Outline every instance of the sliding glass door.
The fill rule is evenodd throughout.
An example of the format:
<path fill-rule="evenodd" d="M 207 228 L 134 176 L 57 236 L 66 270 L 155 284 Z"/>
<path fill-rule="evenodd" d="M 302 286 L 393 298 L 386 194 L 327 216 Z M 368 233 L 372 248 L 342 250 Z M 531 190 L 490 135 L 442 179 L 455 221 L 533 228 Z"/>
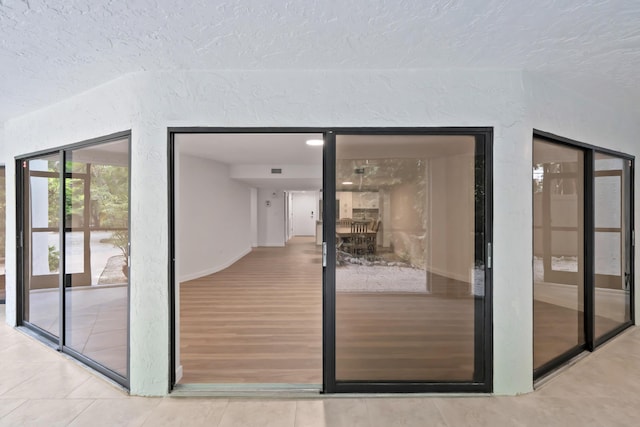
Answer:
<path fill-rule="evenodd" d="M 5 303 L 6 290 L 5 271 L 5 260 L 6 224 L 6 209 L 5 166 L 0 166 L 0 305 Z"/>
<path fill-rule="evenodd" d="M 594 162 L 594 239 L 595 296 L 594 303 L 595 338 L 599 339 L 623 325 L 631 321 L 631 278 L 632 243 L 631 210 L 631 160 L 602 153 L 595 153 Z"/>
<path fill-rule="evenodd" d="M 22 174 L 20 191 L 21 211 L 20 219 L 22 286 L 22 323 L 55 343 L 63 351 L 78 358 L 126 386 L 128 375 L 128 318 L 129 298 L 128 261 L 129 187 L 129 139 L 127 134 L 88 144 L 82 144 L 55 152 L 23 159 L 17 162 Z"/>
<path fill-rule="evenodd" d="M 620 153 L 608 152 L 568 140 L 536 133 L 533 142 L 533 197 L 534 219 L 533 233 L 534 301 L 534 377 L 538 378 L 586 349 L 591 350 L 631 324 L 633 279 L 632 262 L 632 158 Z"/>
<path fill-rule="evenodd" d="M 24 312 L 24 320 L 54 337 L 60 337 L 60 251 L 61 247 L 60 234 L 60 204 L 61 200 L 60 173 L 61 157 L 60 153 L 55 153 L 22 161 L 23 183 L 22 205 L 24 217 L 24 226 L 20 239 L 24 245 Z"/>
<path fill-rule="evenodd" d="M 584 307 L 584 163 L 584 153 L 579 149 L 540 140 L 534 142 L 534 336 L 534 368 L 538 369 L 558 356 L 584 346 L 585 342 Z"/>
<path fill-rule="evenodd" d="M 65 292 L 65 346 L 111 369 L 123 377 L 127 377 L 128 333 L 128 244 L 129 190 L 128 139 L 114 142 L 66 151 L 65 244 L 66 275 Z"/>
<path fill-rule="evenodd" d="M 487 202 L 487 140 L 484 134 L 463 134 L 340 133 L 329 141 L 335 142 L 334 207 L 325 206 L 328 212 L 336 212 L 336 218 L 325 222 L 331 259 L 336 265 L 329 297 L 335 304 L 327 315 L 335 319 L 335 334 L 329 367 L 332 377 L 326 387 L 331 391 L 351 391 L 490 390 L 490 313 L 487 280 L 490 265 Z"/>

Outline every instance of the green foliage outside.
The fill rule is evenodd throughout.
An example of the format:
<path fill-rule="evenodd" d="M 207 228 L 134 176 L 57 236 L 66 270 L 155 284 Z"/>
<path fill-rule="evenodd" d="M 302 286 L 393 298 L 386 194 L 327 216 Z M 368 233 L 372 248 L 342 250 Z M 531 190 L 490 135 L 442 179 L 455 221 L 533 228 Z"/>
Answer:
<path fill-rule="evenodd" d="M 126 228 L 128 223 L 128 167 L 108 165 L 90 165 L 90 226 L 94 228 Z M 89 185 L 86 176 L 87 165 L 75 162 L 67 162 L 66 170 L 72 174 L 65 179 L 65 213 L 67 224 L 74 226 L 80 226 L 84 221 L 85 197 L 85 185 Z M 49 227 L 58 227 L 60 207 L 59 203 L 60 185 L 59 178 L 48 178 L 49 208 Z M 55 166 L 50 164 L 49 171 L 55 171 Z"/>
<path fill-rule="evenodd" d="M 49 271 L 52 272 L 57 272 L 59 268 L 60 257 L 59 256 L 59 251 L 54 247 L 56 246 L 48 246 L 48 259 Z"/>
<path fill-rule="evenodd" d="M 128 243 L 128 211 L 129 207 L 128 180 L 128 168 L 123 166 L 92 164 L 87 164 L 76 162 L 67 162 L 66 166 L 67 176 L 65 180 L 65 208 L 66 226 L 74 228 L 84 227 L 85 215 L 85 203 L 88 202 L 89 228 L 94 229 L 113 229 L 112 235 L 109 241 L 123 253 L 125 265 L 127 263 Z M 48 211 L 49 227 L 58 227 L 59 223 L 60 203 L 60 178 L 48 178 L 49 213 Z M 59 260 L 57 250 L 49 247 L 49 262 L 51 271 L 56 271 Z M 56 172 L 57 166 L 55 162 L 49 162 L 49 171 Z M 89 186 L 90 200 L 85 201 L 85 185 Z"/>

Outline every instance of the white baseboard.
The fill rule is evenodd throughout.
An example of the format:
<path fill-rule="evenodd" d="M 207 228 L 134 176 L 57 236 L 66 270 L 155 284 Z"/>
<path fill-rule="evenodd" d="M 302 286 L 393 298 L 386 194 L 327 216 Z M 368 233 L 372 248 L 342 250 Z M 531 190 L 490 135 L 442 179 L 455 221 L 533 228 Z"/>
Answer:
<path fill-rule="evenodd" d="M 196 279 L 202 277 L 212 274 L 227 268 L 251 252 L 252 248 L 247 248 L 239 254 L 227 261 L 214 267 L 201 271 L 189 274 L 184 275 L 180 277 L 180 281 L 183 282 Z"/>

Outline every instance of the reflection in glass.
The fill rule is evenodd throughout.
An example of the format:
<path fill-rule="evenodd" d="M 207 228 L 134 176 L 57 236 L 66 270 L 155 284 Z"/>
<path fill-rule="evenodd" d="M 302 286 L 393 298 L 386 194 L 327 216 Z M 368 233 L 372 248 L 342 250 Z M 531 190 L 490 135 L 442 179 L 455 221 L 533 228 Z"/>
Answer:
<path fill-rule="evenodd" d="M 483 318 L 481 301 L 484 294 L 483 236 L 484 200 L 483 161 L 476 153 L 475 138 L 468 136 L 439 136 L 337 135 L 336 140 L 336 177 L 339 214 L 336 225 L 337 256 L 336 279 L 336 380 L 341 381 L 461 381 L 480 380 L 475 369 L 477 354 L 473 339 L 483 335 L 481 324 L 476 324 L 473 318 Z"/>
<path fill-rule="evenodd" d="M 534 370 L 584 342 L 584 252 L 583 248 L 584 222 L 583 208 L 584 204 L 584 154 L 580 150 L 534 138 L 533 167 L 534 241 Z"/>
<path fill-rule="evenodd" d="M 59 187 L 60 179 L 58 154 L 25 161 L 22 166 L 25 170 L 25 208 L 26 217 L 25 221 L 25 252 L 28 260 L 25 280 L 27 284 L 25 288 L 25 320 L 56 336 L 59 335 L 59 306 L 60 302 L 59 281 L 60 248 L 59 227 L 60 204 Z"/>
<path fill-rule="evenodd" d="M 66 345 L 123 376 L 127 376 L 128 330 L 128 262 L 127 258 L 128 236 L 129 189 L 128 170 L 128 140 L 123 140 L 67 152 L 65 188 L 66 192 L 65 215 L 66 236 L 65 249 L 66 285 L 65 289 Z"/>
<path fill-rule="evenodd" d="M 630 257 L 628 245 L 630 241 L 630 208 L 629 204 L 630 196 L 629 163 L 625 160 L 596 152 L 594 163 L 594 197 L 595 243 L 594 251 L 595 259 L 595 337 L 599 337 L 624 323 L 630 321 Z"/>

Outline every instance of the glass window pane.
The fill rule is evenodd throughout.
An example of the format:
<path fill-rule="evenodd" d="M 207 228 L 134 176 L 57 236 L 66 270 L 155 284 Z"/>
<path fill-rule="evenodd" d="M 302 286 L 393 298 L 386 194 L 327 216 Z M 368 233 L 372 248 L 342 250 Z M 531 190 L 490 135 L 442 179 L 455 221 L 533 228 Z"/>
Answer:
<path fill-rule="evenodd" d="M 342 381 L 477 381 L 475 336 L 483 337 L 482 327 L 473 320 L 482 318 L 482 297 L 484 293 L 484 266 L 482 262 L 484 189 L 482 159 L 477 158 L 475 138 L 469 136 L 381 135 L 337 135 L 336 140 L 336 176 L 339 217 L 337 221 L 336 316 L 336 380 Z"/>
<path fill-rule="evenodd" d="M 583 208 L 584 204 L 584 154 L 580 150 L 534 138 L 533 166 L 534 240 L 534 368 L 538 368 L 584 342 L 584 252 L 583 248 L 584 222 Z"/>
<path fill-rule="evenodd" d="M 594 161 L 595 167 L 594 192 L 595 242 L 595 337 L 599 337 L 624 323 L 630 321 L 630 218 L 630 188 L 629 165 L 625 160 L 596 152 Z"/>
<path fill-rule="evenodd" d="M 60 213 L 59 172 L 57 171 L 58 154 L 24 162 L 26 191 L 24 202 L 26 206 L 25 231 L 25 249 L 27 269 L 24 274 L 25 285 L 25 320 L 56 336 L 59 336 L 59 317 L 60 295 L 59 289 L 60 253 L 59 219 Z"/>
<path fill-rule="evenodd" d="M 86 356 L 123 376 L 127 377 L 128 331 L 128 218 L 129 214 L 128 141 L 123 140 L 67 152 L 66 177 L 66 248 L 65 252 L 67 273 L 66 286 L 66 331 L 65 344 Z"/>

